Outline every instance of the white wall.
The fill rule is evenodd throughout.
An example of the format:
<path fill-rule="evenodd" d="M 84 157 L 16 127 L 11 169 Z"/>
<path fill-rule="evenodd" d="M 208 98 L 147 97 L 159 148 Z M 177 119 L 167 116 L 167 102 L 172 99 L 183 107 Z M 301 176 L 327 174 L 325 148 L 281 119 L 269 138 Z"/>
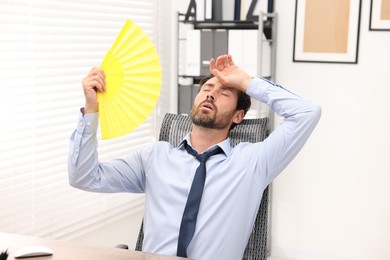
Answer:
<path fill-rule="evenodd" d="M 370 5 L 370 1 L 363 0 L 362 7 L 359 54 L 358 65 L 331 64 L 292 63 L 295 0 L 276 1 L 276 10 L 279 14 L 276 81 L 306 97 L 313 99 L 322 105 L 323 113 L 322 118 L 312 137 L 296 159 L 273 184 L 272 245 L 272 255 L 293 259 L 356 260 L 361 259 L 390 260 L 390 166 L 388 162 L 390 153 L 390 124 L 387 116 L 390 109 L 390 84 L 389 80 L 390 66 L 390 32 L 376 32 L 368 30 Z"/>

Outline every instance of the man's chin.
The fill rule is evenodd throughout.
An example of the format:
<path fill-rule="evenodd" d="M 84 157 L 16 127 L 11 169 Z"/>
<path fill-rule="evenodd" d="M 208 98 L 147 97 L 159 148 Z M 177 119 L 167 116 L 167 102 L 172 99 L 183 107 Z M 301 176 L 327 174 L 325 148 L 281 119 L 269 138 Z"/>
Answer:
<path fill-rule="evenodd" d="M 215 120 L 207 116 L 203 116 L 195 115 L 196 116 L 191 116 L 192 123 L 198 126 L 208 128 L 215 128 L 216 123 Z"/>

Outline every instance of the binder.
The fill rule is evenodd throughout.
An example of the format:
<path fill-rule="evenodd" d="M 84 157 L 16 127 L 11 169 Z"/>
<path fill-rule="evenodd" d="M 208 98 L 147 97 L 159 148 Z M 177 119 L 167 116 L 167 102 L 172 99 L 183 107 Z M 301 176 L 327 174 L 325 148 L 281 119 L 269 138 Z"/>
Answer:
<path fill-rule="evenodd" d="M 204 6 L 204 19 L 207 20 L 212 20 L 213 18 L 213 0 L 204 0 L 205 5 Z"/>
<path fill-rule="evenodd" d="M 222 15 L 223 7 L 222 0 L 212 0 L 212 19 L 215 21 L 222 21 L 223 19 Z"/>
<path fill-rule="evenodd" d="M 231 54 L 236 65 L 240 67 L 246 71 L 251 77 L 257 76 L 257 61 L 258 57 L 257 44 L 258 33 L 257 30 L 230 30 L 228 38 L 229 54 Z"/>
<path fill-rule="evenodd" d="M 228 53 L 228 30 L 188 30 L 187 33 L 186 58 L 186 75 L 191 76 L 203 76 L 210 75 L 209 62 L 212 57 L 216 58 L 221 55 Z"/>
<path fill-rule="evenodd" d="M 223 21 L 233 21 L 234 19 L 234 12 L 235 0 L 224 0 L 222 8 L 222 17 Z"/>
<path fill-rule="evenodd" d="M 186 65 L 185 67 L 186 75 L 191 76 L 199 76 L 200 74 L 200 52 L 201 48 L 200 43 L 200 30 L 187 30 L 186 35 L 187 40 L 186 41 Z"/>
<path fill-rule="evenodd" d="M 240 20 L 241 12 L 241 0 L 235 0 L 234 11 L 234 20 L 238 21 Z"/>
<path fill-rule="evenodd" d="M 202 30 L 201 32 L 200 41 L 201 39 L 200 48 L 200 75 L 206 75 L 210 74 L 209 66 L 209 62 L 210 60 L 213 56 L 213 31 L 211 30 Z"/>
<path fill-rule="evenodd" d="M 193 98 L 192 95 L 192 86 L 190 85 L 183 85 L 179 86 L 179 113 L 188 114 L 192 113 L 191 112 Z"/>
<path fill-rule="evenodd" d="M 229 53 L 228 52 L 228 31 L 226 30 L 216 30 L 214 31 L 213 48 L 213 57 L 216 58 L 221 55 Z"/>

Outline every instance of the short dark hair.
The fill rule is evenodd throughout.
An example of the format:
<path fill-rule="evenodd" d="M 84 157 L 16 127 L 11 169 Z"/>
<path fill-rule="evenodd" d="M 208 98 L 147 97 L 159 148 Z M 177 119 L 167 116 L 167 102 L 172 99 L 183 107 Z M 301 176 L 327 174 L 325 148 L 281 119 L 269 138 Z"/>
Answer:
<path fill-rule="evenodd" d="M 251 104 L 251 99 L 249 95 L 242 91 L 238 91 L 238 98 L 237 103 L 236 110 L 244 110 L 244 115 L 246 115 L 246 114 L 250 108 Z M 209 74 L 200 80 L 199 85 L 199 92 L 201 88 L 209 79 L 216 77 L 212 74 Z M 233 123 L 230 129 L 230 130 L 234 128 L 235 124 L 236 125 L 238 124 Z"/>
<path fill-rule="evenodd" d="M 251 105 L 251 98 L 245 92 L 239 91 L 236 109 L 239 110 L 244 110 L 244 114 L 246 114 L 248 111 Z M 206 76 L 200 80 L 199 84 L 200 86 L 199 90 L 208 80 L 216 76 L 212 75 L 214 74 L 209 74 L 211 75 Z"/>

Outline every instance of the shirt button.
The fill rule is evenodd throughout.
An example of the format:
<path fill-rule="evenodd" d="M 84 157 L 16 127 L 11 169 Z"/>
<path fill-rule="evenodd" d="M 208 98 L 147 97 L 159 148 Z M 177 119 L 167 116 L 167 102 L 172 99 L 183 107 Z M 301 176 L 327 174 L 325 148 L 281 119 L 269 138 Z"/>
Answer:
<path fill-rule="evenodd" d="M 91 125 L 91 122 L 88 122 L 86 123 L 88 127 L 89 126 Z"/>

